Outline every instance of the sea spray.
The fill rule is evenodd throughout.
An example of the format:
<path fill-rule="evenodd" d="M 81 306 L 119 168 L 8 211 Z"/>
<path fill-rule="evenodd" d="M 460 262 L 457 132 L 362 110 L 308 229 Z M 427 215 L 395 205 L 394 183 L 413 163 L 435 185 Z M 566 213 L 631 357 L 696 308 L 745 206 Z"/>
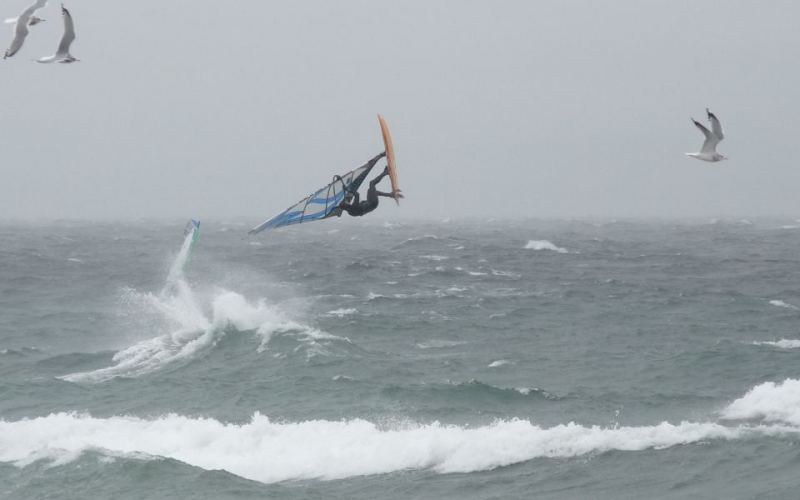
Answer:
<path fill-rule="evenodd" d="M 237 331 L 253 332 L 262 339 L 257 350 L 264 351 L 273 333 L 296 334 L 300 340 L 314 346 L 318 340 L 345 339 L 327 334 L 289 319 L 278 309 L 261 300 L 252 303 L 240 294 L 219 288 L 214 292 L 205 308 L 186 279 L 184 271 L 197 237 L 198 224 L 186 233 L 180 250 L 173 260 L 164 286 L 158 294 L 125 289 L 125 306 L 131 309 L 125 315 L 139 318 L 150 317 L 151 321 L 138 321 L 160 331 L 157 335 L 138 342 L 117 352 L 112 359 L 113 365 L 95 370 L 64 375 L 58 378 L 66 381 L 95 383 L 104 382 L 116 377 L 138 377 L 177 363 L 189 362 L 214 346 L 230 327 Z"/>

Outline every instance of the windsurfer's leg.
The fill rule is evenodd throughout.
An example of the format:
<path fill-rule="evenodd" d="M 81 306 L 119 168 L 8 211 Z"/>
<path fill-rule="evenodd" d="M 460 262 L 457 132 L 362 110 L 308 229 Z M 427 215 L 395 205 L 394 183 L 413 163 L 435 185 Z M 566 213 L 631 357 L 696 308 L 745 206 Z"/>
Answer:
<path fill-rule="evenodd" d="M 384 170 L 383 172 L 373 179 L 370 183 L 370 189 L 374 189 L 377 184 L 385 177 L 389 174 L 388 167 L 388 165 Z"/>
<path fill-rule="evenodd" d="M 378 201 L 378 192 L 375 186 L 374 181 L 370 183 L 370 186 L 367 192 L 367 202 L 371 205 L 377 205 Z"/>

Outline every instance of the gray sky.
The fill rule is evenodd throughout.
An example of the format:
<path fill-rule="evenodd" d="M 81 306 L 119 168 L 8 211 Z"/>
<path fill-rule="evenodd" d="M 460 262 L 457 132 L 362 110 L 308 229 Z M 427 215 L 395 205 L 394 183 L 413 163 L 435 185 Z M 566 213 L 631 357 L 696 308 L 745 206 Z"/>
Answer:
<path fill-rule="evenodd" d="M 772 215 L 800 215 L 800 153 L 796 133 L 800 108 L 800 70 L 798 64 L 800 1 L 613 0 L 603 1 L 440 1 L 328 0 L 295 2 L 139 0 L 132 2 L 69 0 L 78 35 L 71 52 L 82 61 L 71 65 L 39 65 L 30 60 L 53 53 L 62 31 L 57 1 L 39 13 L 49 21 L 34 28 L 19 55 L 0 63 L 2 87 L 0 218 L 269 217 L 382 149 L 375 113 L 384 113 L 391 127 L 398 156 L 400 183 L 408 199 L 399 209 L 389 202 L 379 208 L 382 218 L 482 216 L 570 217 Z M 717 149 L 732 159 L 710 165 L 682 155 L 699 149 L 702 139 L 688 116 L 704 120 L 705 105 L 718 113 L 727 136 Z M 0 17 L 16 16 L 31 0 L 4 0 Z"/>

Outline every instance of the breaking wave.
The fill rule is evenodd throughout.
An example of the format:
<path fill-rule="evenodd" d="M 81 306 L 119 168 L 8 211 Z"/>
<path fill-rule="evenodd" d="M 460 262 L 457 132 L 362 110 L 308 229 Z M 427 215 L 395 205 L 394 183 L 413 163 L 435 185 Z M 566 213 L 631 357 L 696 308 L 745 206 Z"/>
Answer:
<path fill-rule="evenodd" d="M 794 310 L 798 310 L 798 307 L 781 300 L 770 300 L 769 303 L 774 306 L 779 307 L 786 308 Z"/>
<path fill-rule="evenodd" d="M 766 382 L 754 387 L 743 396 L 732 403 L 721 412 L 722 418 L 734 420 L 757 420 L 770 423 L 783 423 L 800 427 L 800 380 L 792 379 L 787 379 L 780 383 Z"/>
<path fill-rule="evenodd" d="M 775 347 L 783 349 L 795 349 L 800 348 L 800 340 L 794 339 L 781 339 L 777 341 L 753 341 L 752 344 L 755 345 L 763 345 Z"/>
<path fill-rule="evenodd" d="M 122 455 L 134 459 L 165 457 L 208 470 L 224 470 L 241 477 L 265 483 L 302 479 L 330 480 L 408 470 L 428 470 L 438 473 L 463 473 L 487 470 L 540 458 L 565 458 L 611 451 L 639 451 L 700 443 L 712 440 L 730 440 L 773 435 L 800 434 L 800 428 L 784 426 L 727 426 L 716 423 L 664 422 L 652 426 L 622 427 L 585 426 L 573 423 L 544 428 L 522 419 L 501 420 L 479 427 L 448 425 L 437 422 L 426 424 L 405 422 L 384 426 L 362 419 L 336 421 L 314 420 L 293 423 L 275 422 L 257 412 L 247 424 L 221 422 L 214 419 L 169 415 L 153 419 L 130 417 L 97 418 L 73 413 L 58 413 L 43 417 L 10 422 L 0 420 L 0 461 L 23 467 L 40 460 L 62 465 L 78 458 L 83 452 L 93 451 L 112 456 Z"/>
<path fill-rule="evenodd" d="M 312 344 L 321 339 L 342 339 L 291 320 L 282 311 L 263 300 L 252 302 L 235 292 L 218 288 L 205 302 L 197 296 L 184 277 L 184 270 L 190 255 L 190 233 L 171 266 L 166 284 L 160 293 L 140 292 L 130 289 L 124 291 L 125 315 L 133 319 L 141 329 L 163 331 L 160 335 L 140 341 L 116 353 L 112 359 L 113 365 L 95 370 L 62 375 L 60 379 L 72 382 L 103 382 L 116 377 L 138 377 L 175 364 L 189 361 L 211 348 L 229 331 L 252 332 L 261 337 L 259 351 L 265 350 L 270 339 L 275 333 L 292 334 L 305 343 Z"/>
<path fill-rule="evenodd" d="M 572 422 L 544 428 L 524 419 L 497 420 L 487 425 L 473 426 L 401 421 L 388 424 L 379 424 L 358 418 L 337 421 L 315 420 L 296 422 L 276 422 L 258 412 L 246 423 L 228 423 L 209 418 L 196 418 L 172 414 L 147 419 L 129 416 L 99 418 L 86 414 L 56 413 L 41 417 L 14 421 L 0 420 L 0 461 L 23 467 L 38 461 L 60 465 L 73 461 L 86 451 L 141 460 L 165 457 L 208 470 L 224 470 L 241 477 L 266 483 L 297 479 L 336 479 L 409 470 L 428 470 L 438 473 L 462 473 L 487 470 L 540 458 L 566 458 L 612 451 L 656 450 L 712 441 L 800 435 L 800 380 L 788 379 L 780 383 L 767 382 L 756 386 L 720 411 L 721 422 L 684 422 L 637 426 L 585 426 Z M 462 385 L 466 390 L 485 385 L 473 382 Z M 537 390 L 514 389 L 522 396 Z M 724 423 L 730 420 L 752 420 L 732 425 Z"/>
<path fill-rule="evenodd" d="M 337 317 L 340 318 L 358 313 L 358 310 L 354 308 L 339 308 L 339 309 L 328 311 L 325 316 Z"/>
<path fill-rule="evenodd" d="M 537 251 L 544 250 L 554 251 L 558 253 L 570 253 L 567 249 L 557 246 L 551 242 L 547 240 L 529 240 L 524 248 Z"/>

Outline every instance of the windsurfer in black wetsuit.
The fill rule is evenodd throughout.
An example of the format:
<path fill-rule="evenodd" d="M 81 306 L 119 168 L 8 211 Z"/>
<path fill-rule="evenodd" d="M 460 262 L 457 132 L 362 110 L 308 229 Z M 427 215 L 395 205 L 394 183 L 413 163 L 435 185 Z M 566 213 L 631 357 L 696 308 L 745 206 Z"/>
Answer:
<path fill-rule="evenodd" d="M 379 196 L 395 198 L 396 194 L 382 192 L 377 190 L 376 186 L 383 178 L 389 174 L 388 165 L 385 170 L 371 181 L 367 193 L 367 199 L 364 201 L 360 201 L 360 196 L 358 191 L 347 191 L 353 196 L 350 201 L 344 201 L 339 205 L 339 209 L 336 215 L 341 216 L 341 212 L 345 211 L 351 216 L 355 217 L 362 216 L 375 210 L 379 206 Z M 373 165 L 382 158 L 386 156 L 384 151 L 368 162 L 368 165 Z M 402 198 L 402 194 L 397 193 L 396 196 Z"/>

